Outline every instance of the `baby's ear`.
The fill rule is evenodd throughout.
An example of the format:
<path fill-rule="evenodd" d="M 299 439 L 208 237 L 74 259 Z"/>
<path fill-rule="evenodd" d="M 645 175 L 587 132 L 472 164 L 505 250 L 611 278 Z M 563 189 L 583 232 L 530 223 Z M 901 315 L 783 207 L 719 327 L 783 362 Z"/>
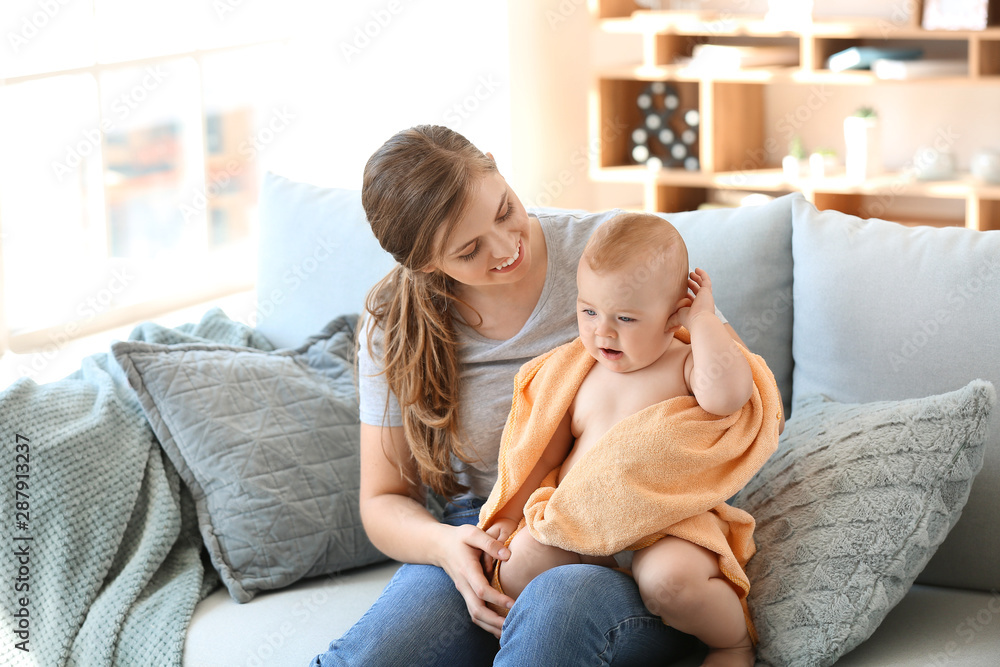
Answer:
<path fill-rule="evenodd" d="M 676 332 L 681 326 L 681 314 L 683 309 L 690 307 L 693 302 L 689 296 L 685 296 L 677 301 L 673 310 L 667 320 L 664 329 L 664 334 L 671 334 Z"/>

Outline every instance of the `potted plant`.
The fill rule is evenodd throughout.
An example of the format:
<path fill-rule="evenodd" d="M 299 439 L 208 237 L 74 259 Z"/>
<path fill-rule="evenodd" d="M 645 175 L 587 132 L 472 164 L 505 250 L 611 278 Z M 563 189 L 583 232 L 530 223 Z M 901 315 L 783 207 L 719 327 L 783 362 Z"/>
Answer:
<path fill-rule="evenodd" d="M 801 138 L 796 134 L 789 143 L 788 154 L 783 157 L 782 162 L 783 177 L 788 183 L 796 180 L 801 176 L 802 172 L 803 163 L 807 156 Z"/>
<path fill-rule="evenodd" d="M 834 150 L 830 148 L 822 147 L 814 150 L 809 157 L 809 170 L 811 178 L 816 179 L 820 179 L 824 178 L 831 173 L 836 165 L 836 154 Z"/>
<path fill-rule="evenodd" d="M 862 181 L 882 171 L 879 120 L 876 111 L 871 107 L 860 108 L 844 120 L 845 152 L 845 164 L 847 177 L 852 180 Z"/>

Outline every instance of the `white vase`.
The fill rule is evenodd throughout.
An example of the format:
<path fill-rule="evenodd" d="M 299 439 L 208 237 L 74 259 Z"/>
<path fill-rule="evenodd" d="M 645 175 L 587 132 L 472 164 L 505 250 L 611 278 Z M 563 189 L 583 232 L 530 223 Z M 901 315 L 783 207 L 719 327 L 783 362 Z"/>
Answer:
<path fill-rule="evenodd" d="M 782 160 L 783 179 L 787 182 L 796 182 L 801 176 L 801 161 L 793 155 L 785 155 Z"/>
<path fill-rule="evenodd" d="M 879 123 L 877 117 L 866 117 L 850 116 L 844 119 L 845 153 L 846 176 L 850 179 L 856 181 L 862 181 L 882 171 Z"/>
<path fill-rule="evenodd" d="M 983 149 L 973 155 L 971 163 L 971 171 L 974 177 L 980 182 L 994 184 L 1000 184 L 1000 151 L 996 151 L 987 149 Z"/>

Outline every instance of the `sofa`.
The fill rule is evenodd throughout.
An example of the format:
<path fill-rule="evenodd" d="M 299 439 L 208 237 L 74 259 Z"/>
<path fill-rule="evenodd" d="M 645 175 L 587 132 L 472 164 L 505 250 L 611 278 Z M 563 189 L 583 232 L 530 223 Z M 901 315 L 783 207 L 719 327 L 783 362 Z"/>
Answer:
<path fill-rule="evenodd" d="M 788 421 L 778 453 L 732 502 L 756 513 L 758 550 L 747 569 L 754 587 L 750 600 L 761 637 L 760 665 L 997 665 L 1000 651 L 1000 411 L 993 408 L 1000 369 L 1000 233 L 951 228 L 910 227 L 818 209 L 795 193 L 755 206 L 667 214 L 688 243 L 692 266 L 703 266 L 712 275 L 718 306 L 751 350 L 765 357 L 781 390 Z M 364 293 L 392 264 L 366 230 L 359 192 L 313 187 L 269 173 L 262 188 L 257 329 L 279 347 L 291 347 L 323 327 L 332 314 L 361 312 Z M 306 579 L 239 605 L 221 588 L 198 604 L 186 635 L 184 665 L 304 665 L 365 612 L 399 564 L 386 561 Z"/>
<path fill-rule="evenodd" d="M 172 330 L 144 325 L 62 382 L 40 388 L 23 381 L 0 393 L 0 429 L 6 446 L 31 437 L 32 520 L 32 598 L 5 602 L 11 630 L 30 636 L 34 653 L 16 651 L 6 637 L 0 655 L 3 664 L 82 664 L 182 664 L 186 667 L 306 665 L 363 614 L 398 567 L 368 543 L 358 512 L 357 398 L 353 375 L 353 336 L 367 289 L 393 265 L 368 230 L 358 191 L 319 187 L 267 173 L 261 191 L 256 321 L 250 326 L 213 309 L 198 323 Z M 749 348 L 766 359 L 781 392 L 787 421 L 777 452 L 731 501 L 757 519 L 757 553 L 747 566 L 760 665 L 928 666 L 1000 664 L 1000 420 L 995 388 L 1000 380 L 1000 232 L 910 226 L 817 209 L 795 192 L 751 207 L 663 213 L 682 232 L 693 265 L 705 268 L 713 279 L 717 304 Z M 61 446 L 73 455 L 45 457 Z M 695 655 L 678 665 L 699 664 Z"/>

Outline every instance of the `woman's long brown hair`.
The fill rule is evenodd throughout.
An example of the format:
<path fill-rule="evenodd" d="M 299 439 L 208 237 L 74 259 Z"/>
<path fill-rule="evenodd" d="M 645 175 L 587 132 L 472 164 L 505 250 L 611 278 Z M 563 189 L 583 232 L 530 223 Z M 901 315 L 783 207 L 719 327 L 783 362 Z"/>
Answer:
<path fill-rule="evenodd" d="M 458 412 L 461 387 L 455 325 L 450 309 L 455 296 L 449 278 L 437 272 L 423 271 L 438 257 L 437 236 L 442 228 L 445 240 L 467 208 L 483 177 L 497 166 L 463 136 L 445 127 L 423 125 L 399 132 L 374 153 L 365 166 L 361 198 L 371 229 L 382 246 L 399 264 L 369 292 L 365 308 L 373 319 L 366 342 L 373 357 L 376 353 L 371 336 L 376 327 L 383 333 L 383 367 L 387 384 L 401 406 L 404 434 L 419 471 L 420 481 L 447 498 L 463 489 L 456 478 L 453 459 L 470 462 L 463 448 Z"/>

